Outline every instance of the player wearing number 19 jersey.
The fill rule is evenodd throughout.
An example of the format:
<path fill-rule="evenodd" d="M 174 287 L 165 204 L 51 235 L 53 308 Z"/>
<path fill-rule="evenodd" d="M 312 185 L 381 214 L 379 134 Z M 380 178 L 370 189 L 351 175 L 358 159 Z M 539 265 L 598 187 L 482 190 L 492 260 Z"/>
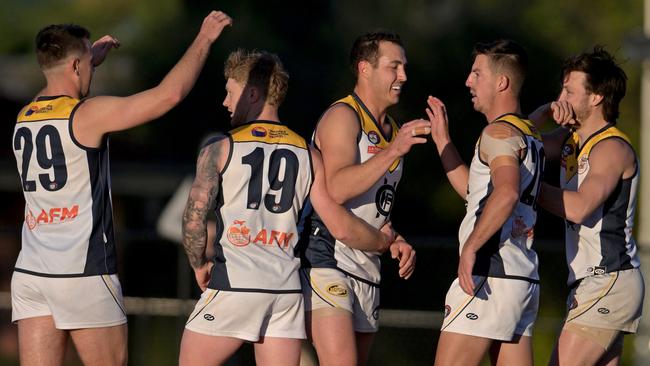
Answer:
<path fill-rule="evenodd" d="M 203 293 L 187 323 L 181 344 L 180 365 L 222 364 L 245 341 L 253 342 L 257 364 L 299 365 L 301 339 L 305 338 L 304 307 L 298 270 L 300 261 L 295 249 L 298 238 L 297 222 L 309 195 L 314 206 L 336 237 L 346 236 L 354 242 L 380 250 L 389 246 L 391 240 L 363 221 L 350 214 L 344 207 L 323 202 L 333 203 L 326 193 L 319 154 L 309 148 L 305 140 L 279 122 L 278 109 L 286 93 L 288 77 L 277 56 L 263 52 L 246 52 L 239 50 L 229 56 L 225 70 L 227 95 L 223 104 L 232 114 L 232 130 L 225 135 L 217 136 L 202 149 L 197 164 L 197 170 L 183 218 L 183 244 Z M 207 213 L 212 205 L 216 206 L 217 236 L 214 245 L 214 256 L 206 257 Z"/>

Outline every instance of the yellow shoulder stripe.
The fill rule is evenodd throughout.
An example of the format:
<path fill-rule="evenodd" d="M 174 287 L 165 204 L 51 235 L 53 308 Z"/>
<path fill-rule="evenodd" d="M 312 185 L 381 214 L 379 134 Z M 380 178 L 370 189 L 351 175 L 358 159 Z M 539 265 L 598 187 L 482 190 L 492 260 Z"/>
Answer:
<path fill-rule="evenodd" d="M 286 126 L 280 124 L 266 123 L 253 123 L 238 127 L 230 131 L 234 143 L 235 142 L 259 142 L 271 144 L 283 144 L 292 145 L 300 148 L 307 149 L 307 144 L 305 140 Z"/>
<path fill-rule="evenodd" d="M 53 119 L 68 119 L 74 108 L 81 100 L 69 97 L 61 97 L 50 100 L 34 101 L 23 108 L 18 116 L 17 121 L 18 123 L 25 122 L 39 121 Z"/>
<path fill-rule="evenodd" d="M 523 119 L 511 114 L 508 114 L 498 119 L 498 121 L 504 121 L 513 125 L 519 129 L 525 134 L 533 137 L 541 141 L 542 139 L 541 135 L 530 121 L 526 119 Z"/>

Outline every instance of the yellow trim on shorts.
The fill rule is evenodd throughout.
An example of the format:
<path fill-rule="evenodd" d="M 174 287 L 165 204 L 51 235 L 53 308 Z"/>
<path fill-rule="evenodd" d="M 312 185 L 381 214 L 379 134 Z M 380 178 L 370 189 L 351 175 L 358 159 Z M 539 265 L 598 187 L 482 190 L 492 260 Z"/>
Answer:
<path fill-rule="evenodd" d="M 325 298 L 329 301 L 334 305 L 334 307 L 346 310 L 343 306 L 340 305 L 334 300 L 327 295 L 323 293 L 320 292 L 320 288 L 317 287 L 314 282 L 311 275 L 309 277 L 311 286 L 313 291 L 317 293 L 320 296 Z M 349 297 L 349 292 L 350 290 L 348 287 L 348 295 Z"/>
<path fill-rule="evenodd" d="M 111 280 L 110 275 L 104 274 L 105 275 L 101 275 L 104 280 L 104 282 L 109 290 L 113 295 L 113 296 L 117 298 L 118 294 L 117 295 L 117 290 L 115 289 Z"/>
<path fill-rule="evenodd" d="M 480 286 L 476 287 L 476 289 L 473 295 L 467 295 L 467 299 L 465 301 L 456 311 L 456 313 L 452 314 L 451 313 L 447 316 L 450 320 L 450 322 L 459 314 L 464 310 L 467 305 L 476 297 L 476 293 L 484 286 L 487 281 L 488 277 L 484 277 L 484 281 L 482 282 Z M 462 290 L 464 294 L 464 292 L 461 287 L 461 292 Z M 458 286 L 459 286 L 460 289 L 460 283 Z"/>
<path fill-rule="evenodd" d="M 586 308 L 570 319 L 568 319 L 568 315 L 567 313 L 567 318 L 566 322 L 574 320 L 585 313 L 590 309 L 611 290 L 617 279 L 618 279 L 619 273 L 618 271 L 614 272 L 607 273 L 610 275 L 610 283 L 607 285 L 605 287 L 597 297 L 587 300 L 584 305 Z M 573 297 L 576 298 L 576 293 L 579 287 L 580 286 L 576 287 Z M 572 310 L 569 310 L 569 314 Z M 589 306 L 586 305 L 589 304 Z"/>

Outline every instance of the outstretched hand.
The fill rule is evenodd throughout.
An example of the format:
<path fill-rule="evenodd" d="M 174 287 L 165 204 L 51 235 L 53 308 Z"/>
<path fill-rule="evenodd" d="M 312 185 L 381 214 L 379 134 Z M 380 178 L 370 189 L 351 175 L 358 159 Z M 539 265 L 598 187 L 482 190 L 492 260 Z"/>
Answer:
<path fill-rule="evenodd" d="M 96 67 L 102 64 L 106 57 L 108 53 L 112 48 L 116 49 L 120 47 L 120 42 L 114 37 L 109 35 L 105 35 L 93 43 L 91 47 L 92 59 L 93 66 Z"/>
<path fill-rule="evenodd" d="M 430 122 L 423 119 L 418 119 L 406 123 L 401 126 L 394 140 L 390 143 L 389 148 L 394 150 L 400 157 L 408 153 L 413 145 L 426 143 L 428 141 L 423 137 L 419 136 L 428 134 L 431 126 Z"/>
<path fill-rule="evenodd" d="M 445 106 L 443 102 L 437 98 L 429 96 L 427 100 L 428 108 L 425 110 L 431 123 L 431 135 L 434 142 L 439 148 L 443 148 L 450 140 L 448 122 L 448 118 Z"/>

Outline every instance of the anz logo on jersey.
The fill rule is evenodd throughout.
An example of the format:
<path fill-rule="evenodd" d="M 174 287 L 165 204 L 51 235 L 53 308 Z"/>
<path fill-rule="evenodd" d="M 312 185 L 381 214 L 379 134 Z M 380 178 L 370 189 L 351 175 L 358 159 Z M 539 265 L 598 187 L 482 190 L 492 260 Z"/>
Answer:
<path fill-rule="evenodd" d="M 251 243 L 261 246 L 277 246 L 281 248 L 288 248 L 291 240 L 294 237 L 295 233 L 288 233 L 276 230 L 269 230 L 265 228 L 260 229 L 254 237 L 252 237 L 250 229 L 245 225 L 245 220 L 234 220 L 233 224 L 228 229 L 226 235 L 227 238 L 230 243 L 237 247 L 243 247 L 247 246 Z"/>
<path fill-rule="evenodd" d="M 56 207 L 48 209 L 41 209 L 41 210 L 37 217 L 28 207 L 25 221 L 29 230 L 34 230 L 38 225 L 45 224 L 56 224 L 70 222 L 76 218 L 79 210 L 79 206 L 75 204 L 71 208 L 63 207 Z"/>

